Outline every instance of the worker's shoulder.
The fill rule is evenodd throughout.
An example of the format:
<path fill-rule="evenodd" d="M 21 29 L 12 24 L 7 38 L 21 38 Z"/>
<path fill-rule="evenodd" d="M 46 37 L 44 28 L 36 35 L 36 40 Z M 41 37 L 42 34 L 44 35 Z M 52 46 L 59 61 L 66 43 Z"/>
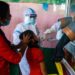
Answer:
<path fill-rule="evenodd" d="M 15 26 L 22 26 L 23 24 L 23 22 L 20 23 Z"/>
<path fill-rule="evenodd" d="M 17 23 L 16 28 L 21 28 L 23 26 L 23 22 L 22 22 L 18 24 Z"/>

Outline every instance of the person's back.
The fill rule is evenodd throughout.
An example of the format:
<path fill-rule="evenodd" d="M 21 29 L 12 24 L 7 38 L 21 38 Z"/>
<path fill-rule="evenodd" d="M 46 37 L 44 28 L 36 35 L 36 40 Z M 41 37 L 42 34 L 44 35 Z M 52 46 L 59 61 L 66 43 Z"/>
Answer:
<path fill-rule="evenodd" d="M 40 68 L 40 62 L 44 61 L 44 57 L 42 52 L 43 51 L 38 48 L 28 48 L 27 50 L 26 57 L 30 67 L 30 74 L 28 75 L 43 75 Z"/>

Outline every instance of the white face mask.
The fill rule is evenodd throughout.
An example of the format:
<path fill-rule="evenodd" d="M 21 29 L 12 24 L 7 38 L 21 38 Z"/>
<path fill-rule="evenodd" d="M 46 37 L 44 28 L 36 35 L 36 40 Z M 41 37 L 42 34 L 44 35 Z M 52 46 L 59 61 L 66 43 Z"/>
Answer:
<path fill-rule="evenodd" d="M 35 18 L 30 18 L 29 16 L 25 16 L 24 20 L 25 24 L 29 25 L 34 24 L 35 24 L 36 21 Z"/>

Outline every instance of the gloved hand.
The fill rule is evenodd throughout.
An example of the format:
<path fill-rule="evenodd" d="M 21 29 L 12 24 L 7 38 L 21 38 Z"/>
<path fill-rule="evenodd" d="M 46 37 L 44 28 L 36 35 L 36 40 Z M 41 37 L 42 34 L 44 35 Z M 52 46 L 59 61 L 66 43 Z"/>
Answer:
<path fill-rule="evenodd" d="M 40 38 L 41 42 L 42 41 L 46 40 L 46 35 L 45 34 L 41 37 Z"/>
<path fill-rule="evenodd" d="M 51 29 L 47 29 L 44 33 L 44 34 L 48 34 L 52 33 L 53 30 L 50 28 Z"/>

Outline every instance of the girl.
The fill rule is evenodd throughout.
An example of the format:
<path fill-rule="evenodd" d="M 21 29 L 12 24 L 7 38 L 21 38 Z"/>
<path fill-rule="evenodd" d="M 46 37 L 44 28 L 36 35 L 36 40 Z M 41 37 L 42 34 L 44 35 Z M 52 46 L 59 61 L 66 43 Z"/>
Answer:
<path fill-rule="evenodd" d="M 21 41 L 23 38 L 24 40 L 23 35 L 27 36 L 25 35 L 29 34 L 30 36 L 30 40 L 28 44 L 28 47 L 26 53 L 26 57 L 29 64 L 30 70 L 30 74 L 28 75 L 47 75 L 47 72 L 45 67 L 44 58 L 42 51 L 41 49 L 40 51 L 38 44 L 38 40 L 36 36 L 31 30 L 26 30 L 28 31 L 23 32 L 20 36 Z"/>

